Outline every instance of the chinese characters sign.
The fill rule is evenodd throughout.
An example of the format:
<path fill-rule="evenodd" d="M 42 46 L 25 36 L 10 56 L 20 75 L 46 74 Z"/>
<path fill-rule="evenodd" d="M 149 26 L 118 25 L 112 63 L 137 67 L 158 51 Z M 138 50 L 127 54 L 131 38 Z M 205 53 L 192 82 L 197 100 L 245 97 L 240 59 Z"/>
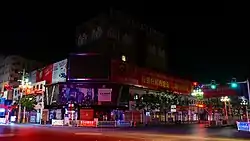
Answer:
<path fill-rule="evenodd" d="M 119 69 L 121 65 L 119 65 L 118 61 L 114 61 L 113 59 L 111 67 L 111 81 L 126 84 L 134 85 L 138 85 L 149 88 L 149 89 L 158 90 L 168 90 L 172 91 L 176 93 L 187 94 L 191 94 L 192 88 L 192 83 L 189 81 L 172 77 L 159 73 L 145 69 L 139 68 L 138 67 L 126 64 L 127 65 L 122 65 L 126 68 L 120 69 Z"/>
<path fill-rule="evenodd" d="M 142 76 L 142 84 L 155 86 L 156 87 L 165 88 L 169 88 L 169 82 L 164 80 L 148 76 Z"/>

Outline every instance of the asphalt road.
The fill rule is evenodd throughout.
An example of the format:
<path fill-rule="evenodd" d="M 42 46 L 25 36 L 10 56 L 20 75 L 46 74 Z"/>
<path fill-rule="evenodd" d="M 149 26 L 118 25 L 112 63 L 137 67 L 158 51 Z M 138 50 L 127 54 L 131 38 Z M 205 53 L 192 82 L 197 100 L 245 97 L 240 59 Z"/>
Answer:
<path fill-rule="evenodd" d="M 143 128 L 129 129 L 107 128 L 83 128 L 61 127 L 35 126 L 31 125 L 11 125 L 5 126 L 0 125 L 0 141 L 54 141 L 58 140 L 65 141 L 86 141 L 147 141 L 201 141 L 205 140 L 210 141 L 243 141 L 239 137 L 234 136 L 234 134 L 240 134 L 249 135 L 244 137 L 250 140 L 250 136 L 250 133 L 240 133 L 232 129 L 209 129 L 201 127 L 198 125 L 192 126 L 188 126 L 165 128 Z M 226 136 L 232 135 L 232 133 L 234 137 Z M 227 134 L 223 137 L 222 134 Z"/>

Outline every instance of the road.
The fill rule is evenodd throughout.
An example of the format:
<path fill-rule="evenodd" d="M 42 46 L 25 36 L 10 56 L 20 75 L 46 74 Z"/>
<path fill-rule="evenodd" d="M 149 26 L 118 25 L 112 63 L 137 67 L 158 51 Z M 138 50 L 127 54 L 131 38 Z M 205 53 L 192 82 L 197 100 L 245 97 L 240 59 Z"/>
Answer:
<path fill-rule="evenodd" d="M 12 125 L 5 126 L 0 125 L 0 141 L 53 141 L 57 140 L 66 141 L 81 141 L 85 140 L 90 141 L 199 141 L 240 141 L 245 140 L 238 137 L 245 136 L 242 137 L 250 139 L 250 133 L 239 133 L 234 130 L 236 129 L 209 129 L 198 126 L 200 125 L 185 127 L 159 128 L 143 128 L 129 129 L 107 128 L 85 128 L 63 127 L 51 127 L 45 126 L 23 125 Z M 234 136 L 237 134 L 239 136 Z"/>

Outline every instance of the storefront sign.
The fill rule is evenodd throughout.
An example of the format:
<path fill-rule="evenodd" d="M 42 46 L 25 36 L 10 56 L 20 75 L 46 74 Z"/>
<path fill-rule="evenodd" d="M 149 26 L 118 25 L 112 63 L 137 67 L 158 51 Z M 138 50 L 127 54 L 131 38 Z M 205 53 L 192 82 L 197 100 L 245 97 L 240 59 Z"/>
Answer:
<path fill-rule="evenodd" d="M 215 88 L 215 90 L 210 88 L 211 87 L 203 87 L 203 89 L 202 89 L 204 93 L 204 97 L 206 98 L 215 97 L 228 96 L 232 96 L 237 95 L 237 91 L 236 90 L 231 88 L 228 86 L 219 86 L 219 88 L 218 86 L 216 90 Z"/>
<path fill-rule="evenodd" d="M 65 59 L 63 60 L 53 64 L 53 70 L 52 77 L 52 81 L 53 85 L 55 83 L 62 82 L 66 82 L 67 66 L 67 59 Z"/>
<path fill-rule="evenodd" d="M 111 81 L 119 83 L 132 85 L 146 87 L 153 90 L 168 90 L 173 91 L 173 92 L 187 95 L 191 94 L 192 88 L 192 83 L 189 81 L 172 77 L 146 69 L 141 68 L 118 61 L 112 60 L 111 67 Z"/>
<path fill-rule="evenodd" d="M 102 88 L 104 89 L 98 89 L 98 101 L 101 102 L 111 102 L 112 89 L 108 89 Z"/>
<path fill-rule="evenodd" d="M 79 122 L 79 126 L 86 127 L 96 127 L 97 125 L 96 121 L 90 121 L 80 120 Z"/>
<path fill-rule="evenodd" d="M 238 131 L 245 131 L 250 132 L 250 126 L 249 128 L 250 123 L 248 122 L 236 122 Z"/>
<path fill-rule="evenodd" d="M 6 124 L 6 118 L 0 118 L 0 124 Z"/>
<path fill-rule="evenodd" d="M 171 105 L 171 112 L 176 112 L 176 105 Z"/>
<path fill-rule="evenodd" d="M 164 88 L 168 89 L 169 87 L 169 82 L 161 79 L 156 78 L 149 76 L 142 76 L 142 85 L 145 86 L 149 85 L 149 86 Z"/>
<path fill-rule="evenodd" d="M 64 120 L 58 120 L 52 119 L 52 126 L 63 126 L 64 124 Z"/>

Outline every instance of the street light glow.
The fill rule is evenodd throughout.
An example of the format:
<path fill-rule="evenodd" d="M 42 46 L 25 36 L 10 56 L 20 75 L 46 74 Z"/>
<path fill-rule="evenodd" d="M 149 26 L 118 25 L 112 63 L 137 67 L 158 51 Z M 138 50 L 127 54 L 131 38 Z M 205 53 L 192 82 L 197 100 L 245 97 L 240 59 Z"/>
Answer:
<path fill-rule="evenodd" d="M 231 99 L 227 96 L 223 96 L 223 98 L 222 96 L 220 100 L 223 102 L 229 102 L 230 100 Z"/>

